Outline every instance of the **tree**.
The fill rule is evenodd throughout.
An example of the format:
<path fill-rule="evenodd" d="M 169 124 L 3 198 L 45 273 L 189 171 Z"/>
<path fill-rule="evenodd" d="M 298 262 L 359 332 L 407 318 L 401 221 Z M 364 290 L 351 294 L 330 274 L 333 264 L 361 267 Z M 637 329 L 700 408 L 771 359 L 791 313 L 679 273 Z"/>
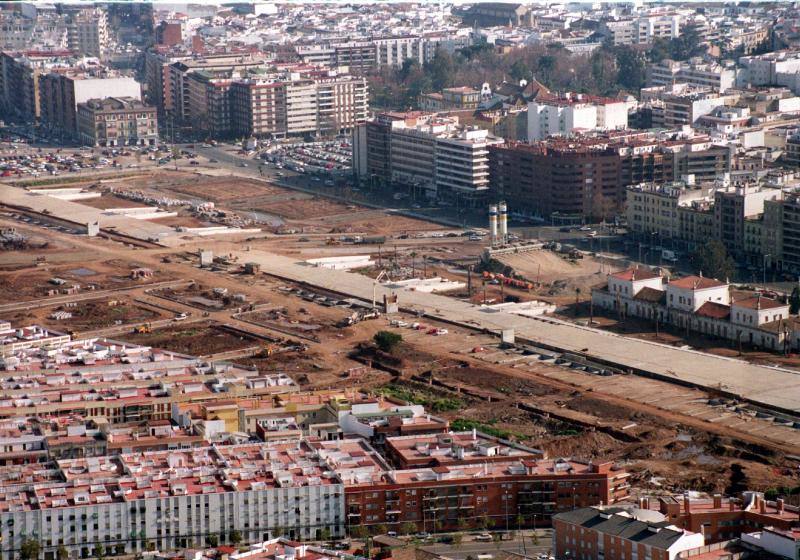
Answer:
<path fill-rule="evenodd" d="M 97 558 L 97 560 L 103 560 L 105 556 L 105 548 L 103 544 L 102 543 L 98 543 L 95 548 L 94 551 L 95 558 Z"/>
<path fill-rule="evenodd" d="M 41 548 L 39 542 L 33 539 L 29 538 L 23 541 L 20 547 L 20 558 L 23 560 L 34 560 L 38 558 Z"/>
<path fill-rule="evenodd" d="M 239 545 L 242 541 L 242 536 L 241 532 L 237 530 L 234 530 L 230 532 L 229 538 L 230 542 L 234 545 Z"/>
<path fill-rule="evenodd" d="M 736 268 L 735 261 L 731 258 L 722 242 L 716 240 L 712 240 L 698 247 L 690 256 L 690 260 L 694 270 L 708 277 L 719 279 L 728 279 L 734 275 Z"/>
<path fill-rule="evenodd" d="M 463 517 L 459 517 L 458 521 L 457 522 L 457 526 L 459 531 L 465 531 L 469 528 L 469 524 L 467 520 Z"/>
<path fill-rule="evenodd" d="M 386 525 L 382 524 L 379 524 L 372 527 L 371 532 L 374 535 L 383 535 L 387 533 L 388 529 Z"/>
<path fill-rule="evenodd" d="M 623 45 L 614 48 L 617 73 L 615 79 L 616 84 L 627 90 L 638 93 L 645 84 L 646 62 L 644 55 L 639 51 L 628 45 Z"/>
<path fill-rule="evenodd" d="M 532 74 L 532 72 L 530 68 L 524 60 L 519 59 L 514 62 L 511 66 L 509 71 L 510 75 L 517 83 L 521 80 L 529 80 Z"/>
<path fill-rule="evenodd" d="M 67 548 L 62 544 L 59 544 L 56 553 L 57 560 L 68 560 L 69 558 L 69 552 Z"/>
<path fill-rule="evenodd" d="M 525 525 L 525 520 L 524 516 L 520 514 L 516 516 L 516 526 L 517 528 L 521 528 Z"/>
<path fill-rule="evenodd" d="M 432 81 L 432 84 L 435 90 L 439 90 L 443 88 L 451 85 L 454 71 L 454 62 L 452 57 L 447 51 L 442 48 L 437 48 L 433 58 L 426 66 Z"/>
<path fill-rule="evenodd" d="M 463 541 L 463 534 L 461 533 L 455 533 L 452 537 L 452 544 L 455 548 L 459 548 L 461 545 Z"/>
<path fill-rule="evenodd" d="M 789 300 L 790 307 L 789 312 L 792 314 L 797 314 L 800 310 L 800 287 L 795 286 L 792 291 Z"/>
<path fill-rule="evenodd" d="M 415 523 L 408 521 L 401 523 L 399 530 L 400 534 L 405 535 L 409 535 L 415 533 L 417 529 L 417 527 Z"/>
<path fill-rule="evenodd" d="M 276 537 L 280 537 L 284 536 L 286 532 L 284 527 L 283 527 L 279 525 L 273 528 L 273 535 Z"/>
<path fill-rule="evenodd" d="M 331 532 L 329 528 L 325 527 L 319 531 L 319 540 L 326 541 L 330 540 L 331 538 Z"/>
<path fill-rule="evenodd" d="M 373 336 L 373 340 L 380 350 L 381 350 L 390 354 L 403 339 L 401 335 L 388 331 L 379 331 Z"/>
<path fill-rule="evenodd" d="M 369 534 L 367 529 L 362 525 L 358 525 L 350 528 L 350 533 L 351 537 L 358 539 L 365 539 Z"/>
<path fill-rule="evenodd" d="M 206 537 L 206 542 L 208 546 L 213 548 L 217 547 L 219 543 L 219 539 L 217 535 L 212 533 Z"/>

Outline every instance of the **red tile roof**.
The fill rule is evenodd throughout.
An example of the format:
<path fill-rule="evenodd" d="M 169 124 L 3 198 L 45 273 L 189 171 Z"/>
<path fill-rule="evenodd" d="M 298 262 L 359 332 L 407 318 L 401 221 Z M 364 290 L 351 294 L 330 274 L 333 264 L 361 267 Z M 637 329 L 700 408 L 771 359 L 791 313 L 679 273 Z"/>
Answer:
<path fill-rule="evenodd" d="M 727 305 L 715 302 L 707 301 L 695 312 L 698 316 L 716 319 L 727 319 L 730 315 L 730 307 Z"/>
<path fill-rule="evenodd" d="M 650 279 L 660 277 L 660 275 L 646 268 L 631 268 L 615 273 L 611 274 L 611 276 L 619 280 L 629 281 Z"/>
<path fill-rule="evenodd" d="M 771 309 L 783 307 L 787 307 L 789 305 L 774 299 L 756 295 L 754 296 L 735 301 L 731 305 L 733 306 L 750 309 Z"/>
<path fill-rule="evenodd" d="M 684 289 L 690 289 L 694 290 L 712 288 L 725 286 L 728 283 L 712 278 L 692 275 L 670 281 L 669 285 Z"/>

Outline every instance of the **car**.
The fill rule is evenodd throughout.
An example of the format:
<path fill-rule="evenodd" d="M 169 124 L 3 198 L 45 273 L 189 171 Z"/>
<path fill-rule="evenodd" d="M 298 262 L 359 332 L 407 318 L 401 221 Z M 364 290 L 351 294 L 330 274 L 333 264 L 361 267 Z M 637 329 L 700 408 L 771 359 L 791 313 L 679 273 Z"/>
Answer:
<path fill-rule="evenodd" d="M 588 237 L 595 237 L 598 235 L 597 231 L 593 230 L 591 230 L 587 233 Z"/>
<path fill-rule="evenodd" d="M 588 226 L 581 226 L 579 229 L 579 231 L 584 232 L 592 231 L 592 228 Z"/>
<path fill-rule="evenodd" d="M 209 159 L 209 163 L 218 163 L 220 162 L 216 159 L 212 158 L 213 159 Z"/>
<path fill-rule="evenodd" d="M 415 536 L 420 539 L 427 539 L 431 537 L 430 533 L 429 533 L 425 531 L 422 531 L 417 533 L 416 532 Z"/>
<path fill-rule="evenodd" d="M 242 168 L 248 167 L 248 164 L 244 162 L 240 162 L 238 165 L 240 167 L 244 167 Z"/>
<path fill-rule="evenodd" d="M 392 537 L 397 537 L 397 532 L 393 531 L 388 531 L 386 534 L 387 536 Z"/>
<path fill-rule="evenodd" d="M 568 226 L 564 226 L 559 228 L 559 232 L 565 233 L 569 233 L 572 231 L 572 227 Z"/>
<path fill-rule="evenodd" d="M 483 533 L 478 535 L 474 538 L 475 541 L 480 542 L 491 542 L 493 539 L 491 534 L 487 533 Z"/>
<path fill-rule="evenodd" d="M 193 166 L 198 166 L 200 164 L 199 161 L 195 160 L 192 160 L 188 163 Z"/>

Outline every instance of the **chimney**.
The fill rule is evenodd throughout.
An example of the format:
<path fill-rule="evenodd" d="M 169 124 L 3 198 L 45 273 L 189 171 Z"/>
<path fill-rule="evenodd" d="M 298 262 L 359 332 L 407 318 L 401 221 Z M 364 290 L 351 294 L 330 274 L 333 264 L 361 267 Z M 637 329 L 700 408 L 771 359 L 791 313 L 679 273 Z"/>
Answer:
<path fill-rule="evenodd" d="M 684 513 L 686 514 L 690 513 L 691 509 L 690 499 L 688 495 L 684 495 Z"/>
<path fill-rule="evenodd" d="M 780 498 L 779 497 L 776 501 L 776 505 L 777 511 L 779 514 L 784 512 L 784 499 Z"/>
<path fill-rule="evenodd" d="M 759 512 L 762 514 L 766 514 L 766 500 L 763 499 L 763 497 L 759 499 Z"/>
<path fill-rule="evenodd" d="M 722 496 L 719 494 L 714 494 L 713 499 L 713 505 L 714 509 L 720 509 L 722 506 Z"/>
<path fill-rule="evenodd" d="M 645 503 L 645 499 L 644 497 L 640 497 L 638 500 L 638 507 L 641 509 L 646 509 Z"/>
<path fill-rule="evenodd" d="M 647 496 L 643 498 L 644 504 L 644 509 L 650 509 L 650 498 L 651 497 Z"/>
<path fill-rule="evenodd" d="M 736 507 L 734 502 L 733 500 L 729 500 L 729 511 L 731 512 L 735 511 Z"/>

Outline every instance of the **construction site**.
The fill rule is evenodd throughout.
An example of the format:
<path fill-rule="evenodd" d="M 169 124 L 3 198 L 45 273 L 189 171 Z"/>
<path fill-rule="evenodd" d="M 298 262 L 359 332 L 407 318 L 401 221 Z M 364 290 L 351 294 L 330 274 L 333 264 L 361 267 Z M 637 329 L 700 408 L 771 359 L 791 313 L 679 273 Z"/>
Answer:
<path fill-rule="evenodd" d="M 507 225 L 468 229 L 428 222 L 413 216 L 323 198 L 256 179 L 160 171 L 81 185 L 68 198 L 99 220 L 99 235 L 47 220 L 46 206 L 29 207 L 22 187 L 5 186 L 16 194 L 0 213 L 0 228 L 17 228 L 30 242 L 5 244 L 0 251 L 0 319 L 42 325 L 59 332 L 84 332 L 179 353 L 227 360 L 265 372 L 284 373 L 305 389 L 354 387 L 425 406 L 457 429 L 473 429 L 545 450 L 550 457 L 574 456 L 619 462 L 634 475 L 634 488 L 651 494 L 688 490 L 723 491 L 740 466 L 752 490 L 797 485 L 800 456 L 800 407 L 771 393 L 748 394 L 746 378 L 767 368 L 744 372 L 740 381 L 724 377 L 702 380 L 690 376 L 694 369 L 669 356 L 664 367 L 649 361 L 668 344 L 628 351 L 623 340 L 553 317 L 589 297 L 590 289 L 627 264 L 559 247 L 544 248 L 539 242 L 491 243 L 496 236 L 509 236 Z M 383 330 L 403 337 L 390 351 L 379 348 L 373 338 Z M 110 210 L 149 207 L 147 216 L 102 214 Z M 712 374 L 744 364 L 733 355 Z M 602 352 L 619 344 L 616 358 Z M 130 222 L 150 224 L 140 232 Z M 596 335 L 615 344 L 598 344 Z M 794 391 L 789 381 L 782 392 Z"/>

